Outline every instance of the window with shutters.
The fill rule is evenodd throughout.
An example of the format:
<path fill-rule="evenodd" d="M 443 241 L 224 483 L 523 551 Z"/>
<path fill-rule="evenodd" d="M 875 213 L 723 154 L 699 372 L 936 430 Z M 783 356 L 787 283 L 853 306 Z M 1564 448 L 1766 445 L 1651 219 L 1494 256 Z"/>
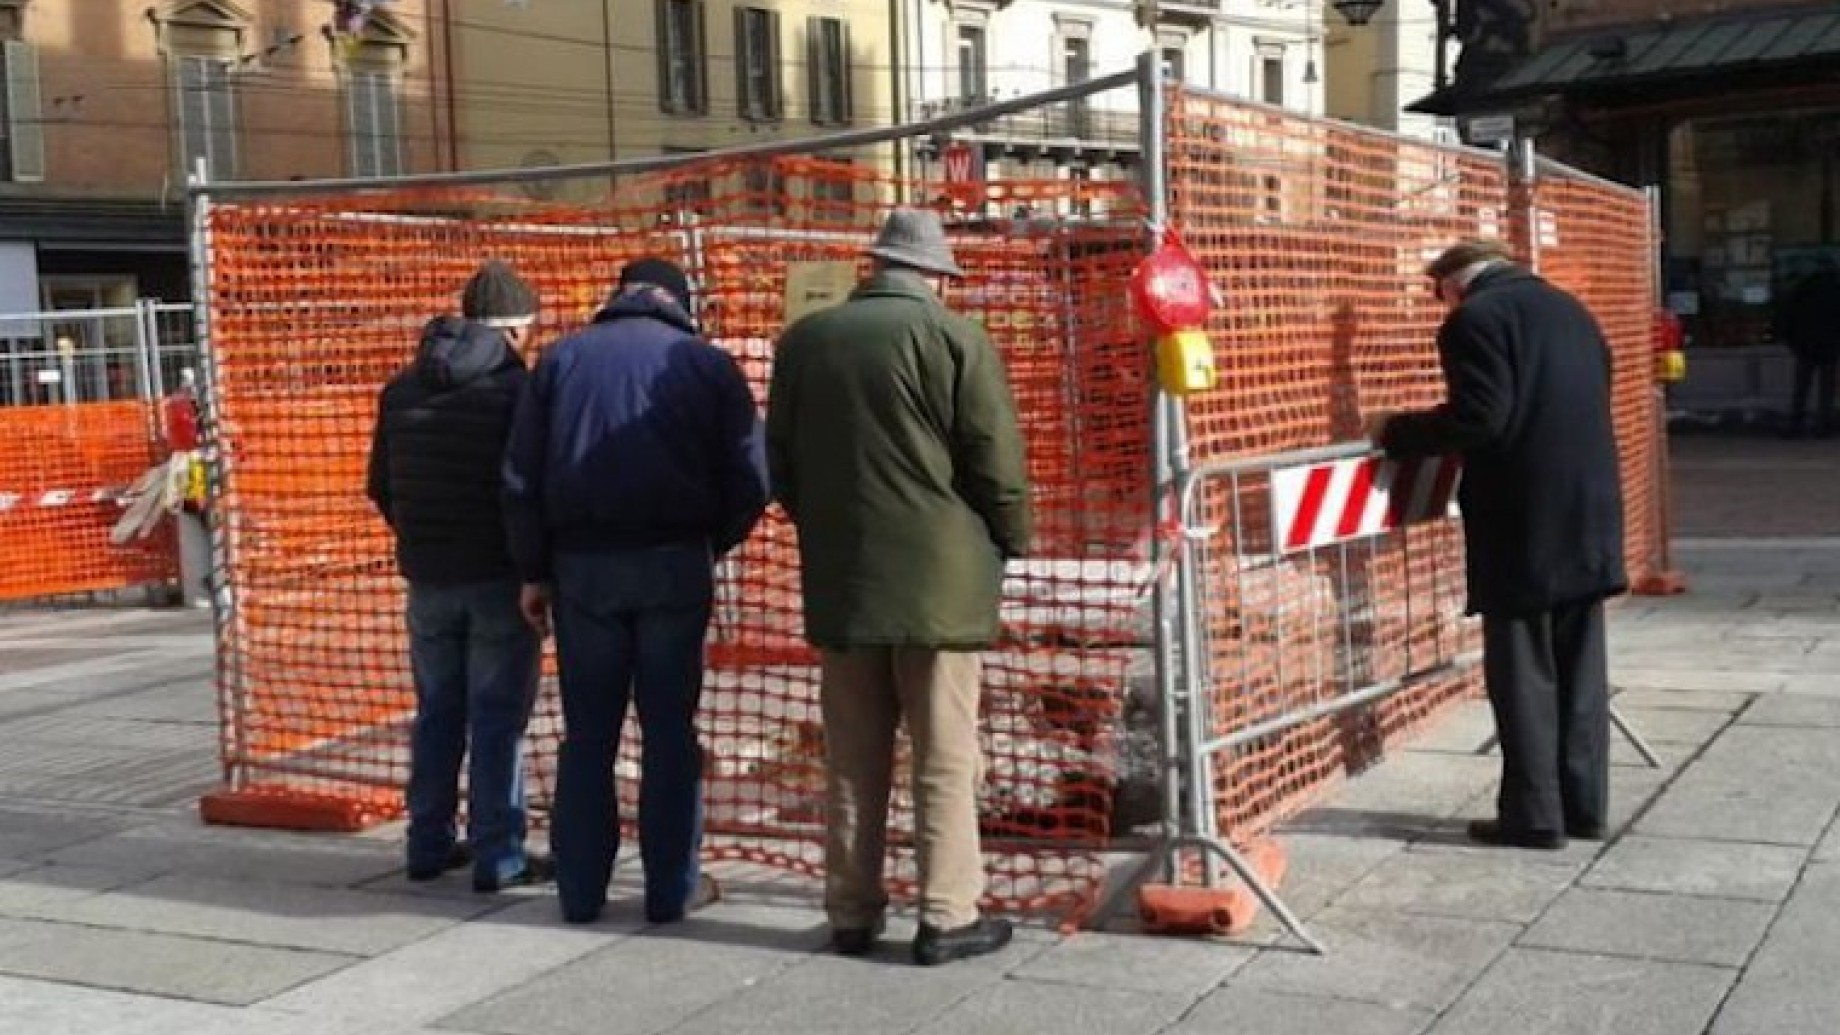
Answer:
<path fill-rule="evenodd" d="M 813 168 L 809 185 L 811 214 L 815 221 L 827 223 L 849 223 L 857 216 L 859 209 L 856 203 L 856 178 L 853 174 L 854 160 L 849 158 L 826 157 L 826 161 Z"/>
<path fill-rule="evenodd" d="M 1067 86 L 1088 81 L 1092 73 L 1092 41 L 1090 37 L 1091 27 L 1086 23 L 1063 23 L 1061 43 L 1061 83 Z M 1087 136 L 1090 128 L 1090 102 L 1083 97 L 1066 102 L 1064 135 L 1078 138 Z"/>
<path fill-rule="evenodd" d="M 960 23 L 956 28 L 956 61 L 959 99 L 968 105 L 984 104 L 988 99 L 987 76 L 987 30 L 984 24 Z"/>
<path fill-rule="evenodd" d="M 1281 45 L 1263 44 L 1259 48 L 1255 70 L 1259 87 L 1259 99 L 1268 104 L 1281 105 L 1285 104 L 1285 50 Z"/>
<path fill-rule="evenodd" d="M 787 187 L 785 177 L 770 159 L 748 165 L 744 170 L 743 181 L 745 196 L 745 210 L 748 214 L 783 216 L 787 210 Z"/>
<path fill-rule="evenodd" d="M 187 54 L 175 58 L 175 70 L 180 147 L 183 170 L 188 176 L 202 158 L 209 179 L 219 181 L 238 177 L 238 165 L 235 75 L 236 62 L 217 57 Z"/>
<path fill-rule="evenodd" d="M 819 125 L 844 125 L 850 123 L 852 116 L 850 35 L 848 23 L 837 17 L 811 17 L 808 23 L 808 79 L 810 86 L 809 102 L 812 122 Z"/>
<path fill-rule="evenodd" d="M 41 96 L 37 49 L 21 39 L 20 9 L 15 3 L 0 5 L 0 78 L 4 91 L 4 103 L 0 105 L 0 178 L 16 182 L 41 182 L 45 176 L 44 133 L 41 112 Z"/>
<path fill-rule="evenodd" d="M 667 114 L 708 114 L 705 4 L 700 0 L 656 0 L 657 45 L 660 107 Z"/>
<path fill-rule="evenodd" d="M 780 77 L 779 14 L 773 10 L 751 7 L 736 7 L 735 26 L 738 97 L 738 113 L 745 120 L 758 122 L 777 121 L 783 116 L 783 100 Z"/>
<path fill-rule="evenodd" d="M 378 66 L 353 66 L 346 75 L 347 121 L 351 152 L 350 168 L 353 175 L 363 177 L 400 175 L 403 171 L 403 148 L 398 74 L 393 68 Z"/>
<path fill-rule="evenodd" d="M 1183 81 L 1186 75 L 1187 37 L 1179 33 L 1166 31 L 1158 33 L 1158 51 L 1162 74 L 1166 81 Z"/>
<path fill-rule="evenodd" d="M 676 223 L 694 216 L 703 216 L 711 214 L 713 193 L 711 182 L 707 176 L 680 173 L 664 183 L 665 206 L 669 212 L 660 221 Z M 701 149 L 672 147 L 664 147 L 665 154 L 678 155 L 701 153 Z"/>

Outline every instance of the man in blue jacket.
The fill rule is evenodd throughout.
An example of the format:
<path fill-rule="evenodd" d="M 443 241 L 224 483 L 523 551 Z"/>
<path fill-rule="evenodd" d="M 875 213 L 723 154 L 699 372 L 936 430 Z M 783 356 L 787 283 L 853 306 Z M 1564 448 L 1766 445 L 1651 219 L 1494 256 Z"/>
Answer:
<path fill-rule="evenodd" d="M 512 415 L 526 378 L 526 366 L 516 349 L 527 342 L 539 299 L 508 265 L 495 261 L 484 264 L 464 289 L 461 319 L 446 314 L 429 321 L 413 363 L 389 382 L 382 394 L 368 471 L 368 493 L 395 534 L 398 566 L 409 584 L 407 617 L 417 704 L 407 791 L 409 880 L 424 881 L 472 863 L 474 888 L 485 893 L 547 877 L 547 861 L 525 855 L 526 824 L 520 748 L 537 685 L 540 641 L 519 615 L 519 585 L 508 547 L 500 499 L 500 471 Z M 456 819 L 459 769 L 469 744 L 469 847 L 457 840 Z"/>
<path fill-rule="evenodd" d="M 700 874 L 702 759 L 696 722 L 716 560 L 745 540 L 769 501 L 762 431 L 755 400 L 732 357 L 701 339 L 689 312 L 689 286 L 683 271 L 665 260 L 644 258 L 625 267 L 614 296 L 589 327 L 554 344 L 536 367 L 520 403 L 506 459 L 505 489 L 513 553 L 522 577 L 524 617 L 542 633 L 555 622 L 565 723 L 551 836 L 563 917 L 571 923 L 592 923 L 602 912 L 620 835 L 612 766 L 629 700 L 637 708 L 643 740 L 639 816 L 648 921 L 673 923 L 715 890 Z"/>

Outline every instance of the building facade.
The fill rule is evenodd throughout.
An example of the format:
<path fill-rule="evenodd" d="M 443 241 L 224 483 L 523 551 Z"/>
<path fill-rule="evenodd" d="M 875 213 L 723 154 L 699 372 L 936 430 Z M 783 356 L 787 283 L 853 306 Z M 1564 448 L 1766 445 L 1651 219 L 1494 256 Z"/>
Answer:
<path fill-rule="evenodd" d="M 123 306 L 145 296 L 173 300 L 189 297 L 184 220 L 186 175 L 201 161 L 212 179 L 284 179 L 383 174 L 441 168 L 445 141 L 423 0 L 398 0 L 357 23 L 333 3 L 296 0 L 172 0 L 149 4 L 67 0 L 0 0 L 0 27 L 5 95 L 0 184 L 0 312 Z"/>
<path fill-rule="evenodd" d="M 725 147 L 889 123 L 894 112 L 893 32 L 887 0 L 589 0 L 560 4 L 450 0 L 444 23 L 453 44 L 452 74 L 457 153 L 463 168 L 518 168 L 709 151 Z M 777 182 L 762 167 L 762 181 L 689 191 L 679 200 L 693 210 L 706 204 L 697 194 L 757 193 L 767 205 L 776 193 L 810 189 Z M 584 199 L 606 184 L 567 181 L 531 187 L 539 196 Z M 825 155 L 846 162 L 886 163 L 888 147 Z"/>
<path fill-rule="evenodd" d="M 1409 110 L 1412 103 L 1433 91 L 1438 84 L 1440 36 L 1437 7 L 1426 0 L 1389 0 L 1367 24 L 1355 26 L 1327 3 L 1323 4 L 1325 111 L 1329 116 L 1407 135 L 1431 139 L 1453 139 L 1454 128 L 1450 119 Z"/>
<path fill-rule="evenodd" d="M 1199 86 L 1305 112 L 1321 113 L 1324 101 L 1320 72 L 1322 33 L 1313 5 L 1292 0 L 1082 0 L 897 0 L 906 120 L 912 122 L 1129 70 L 1153 39 L 1167 75 Z M 1127 88 L 1006 118 L 938 140 L 922 141 L 914 156 L 920 175 L 945 180 L 944 149 L 956 145 L 972 149 L 972 175 L 998 179 L 1114 179 L 1133 175 L 1140 157 L 1137 95 Z"/>
<path fill-rule="evenodd" d="M 1829 0 L 1706 0 L 1687 10 L 1664 0 L 1557 0 L 1549 6 L 1513 0 L 1467 0 L 1465 57 L 1451 91 L 1428 100 L 1459 116 L 1506 112 L 1546 153 L 1623 182 L 1660 187 L 1665 301 L 1683 320 L 1694 355 L 1676 400 L 1689 409 L 1776 409 L 1788 395 L 1789 361 L 1776 336 L 1783 300 L 1821 255 L 1840 258 L 1840 6 Z M 1471 48 L 1488 59 L 1472 62 Z"/>

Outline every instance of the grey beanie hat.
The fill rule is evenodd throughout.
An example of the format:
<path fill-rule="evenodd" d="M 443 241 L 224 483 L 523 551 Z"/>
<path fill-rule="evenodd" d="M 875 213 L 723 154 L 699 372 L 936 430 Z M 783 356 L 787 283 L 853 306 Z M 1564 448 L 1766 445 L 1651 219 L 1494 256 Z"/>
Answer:
<path fill-rule="evenodd" d="M 527 326 L 534 322 L 538 307 L 538 295 L 506 262 L 494 259 L 483 264 L 467 283 L 462 295 L 462 315 L 466 318 L 492 327 L 511 328 Z"/>
<path fill-rule="evenodd" d="M 938 214 L 930 210 L 902 207 L 890 212 L 868 254 L 890 265 L 962 279 L 964 273 L 957 263 Z"/>

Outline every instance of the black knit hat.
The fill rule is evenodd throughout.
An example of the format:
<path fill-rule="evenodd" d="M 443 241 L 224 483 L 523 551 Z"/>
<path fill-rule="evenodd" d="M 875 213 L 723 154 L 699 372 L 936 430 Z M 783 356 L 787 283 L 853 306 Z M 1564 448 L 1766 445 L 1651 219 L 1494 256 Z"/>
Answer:
<path fill-rule="evenodd" d="M 654 257 L 646 257 L 627 264 L 622 270 L 619 277 L 619 288 L 623 290 L 638 284 L 650 285 L 666 291 L 686 313 L 690 312 L 690 288 L 687 276 L 679 266 L 665 259 Z"/>
<path fill-rule="evenodd" d="M 462 295 L 462 313 L 465 318 L 494 327 L 507 328 L 527 326 L 534 321 L 539 301 L 535 292 L 507 263 L 494 259 L 483 264 L 467 283 Z"/>

